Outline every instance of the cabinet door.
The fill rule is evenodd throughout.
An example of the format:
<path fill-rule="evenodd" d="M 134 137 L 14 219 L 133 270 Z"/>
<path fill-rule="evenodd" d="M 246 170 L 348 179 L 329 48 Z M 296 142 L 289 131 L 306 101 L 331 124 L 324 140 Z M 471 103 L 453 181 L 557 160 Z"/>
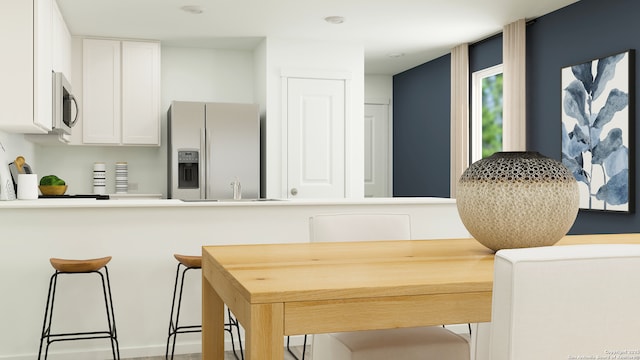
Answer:
<path fill-rule="evenodd" d="M 160 44 L 155 42 L 145 42 L 123 41 L 122 46 L 122 143 L 126 145 L 160 145 Z"/>
<path fill-rule="evenodd" d="M 0 86 L 0 106 L 2 110 L 2 116 L 0 116 L 0 131 L 7 131 L 16 132 L 30 129 L 33 125 L 33 108 L 34 104 L 33 89 L 34 78 L 33 63 L 33 14 L 34 8 L 32 3 L 24 0 L 10 2 L 6 1 L 0 2 L 0 22 L 2 29 L 0 33 L 0 46 L 4 52 L 0 59 L 0 75 L 5 86 Z"/>
<path fill-rule="evenodd" d="M 120 70 L 120 41 L 95 39 L 83 39 L 83 103 L 82 107 L 83 135 L 83 143 L 96 144 L 119 144 L 121 132 L 121 102 L 120 91 L 121 87 Z"/>
<path fill-rule="evenodd" d="M 52 120 L 51 32 L 51 15 L 53 0 L 2 0 L 0 4 L 0 47 L 3 51 L 0 57 L 0 77 L 4 86 L 0 87 L 0 107 L 2 111 L 0 118 L 0 130 L 18 133 L 44 133 L 51 130 Z"/>
<path fill-rule="evenodd" d="M 52 129 L 53 116 L 52 100 L 52 28 L 53 0 L 38 0 L 34 2 L 36 6 L 34 29 L 36 36 L 34 40 L 34 71 L 35 75 L 34 90 L 34 98 L 35 102 L 34 111 L 34 124 L 39 127 L 48 131 Z"/>
<path fill-rule="evenodd" d="M 52 21 L 53 30 L 52 34 L 53 38 L 52 40 L 53 48 L 53 72 L 62 72 L 69 82 L 73 83 L 71 73 L 72 64 L 71 66 L 72 39 L 69 31 L 56 2 L 54 0 L 53 5 L 53 14 Z"/>

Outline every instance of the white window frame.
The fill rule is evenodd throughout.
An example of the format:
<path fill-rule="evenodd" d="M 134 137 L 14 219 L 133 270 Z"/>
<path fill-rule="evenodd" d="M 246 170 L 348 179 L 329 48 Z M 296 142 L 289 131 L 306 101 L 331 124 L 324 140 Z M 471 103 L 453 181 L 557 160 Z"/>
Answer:
<path fill-rule="evenodd" d="M 472 85 L 471 83 L 472 93 L 470 126 L 471 132 L 470 140 L 471 158 L 471 163 L 480 160 L 482 156 L 482 98 L 483 94 L 482 89 L 482 79 L 496 75 L 504 72 L 504 67 L 502 63 L 494 66 L 477 71 L 472 74 Z M 507 135 L 503 130 L 503 144 L 505 143 L 505 136 Z M 503 116 L 503 129 L 505 120 Z"/>

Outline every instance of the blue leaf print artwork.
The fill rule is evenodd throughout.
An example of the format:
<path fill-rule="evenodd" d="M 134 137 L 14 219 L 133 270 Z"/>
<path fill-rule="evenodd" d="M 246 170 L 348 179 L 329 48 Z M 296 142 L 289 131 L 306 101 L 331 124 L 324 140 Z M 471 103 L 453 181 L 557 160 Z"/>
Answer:
<path fill-rule="evenodd" d="M 580 185 L 581 208 L 604 210 L 629 211 L 629 160 L 628 137 L 629 95 L 628 90 L 629 79 L 628 70 L 632 51 L 622 53 L 562 69 L 562 108 L 562 163 L 569 168 Z"/>

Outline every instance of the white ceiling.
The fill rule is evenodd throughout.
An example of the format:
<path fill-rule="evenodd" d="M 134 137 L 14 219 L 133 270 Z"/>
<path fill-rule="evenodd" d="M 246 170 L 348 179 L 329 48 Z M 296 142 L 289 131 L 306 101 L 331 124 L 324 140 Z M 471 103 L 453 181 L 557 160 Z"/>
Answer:
<path fill-rule="evenodd" d="M 467 42 L 474 42 L 500 32 L 504 25 L 522 18 L 533 19 L 573 3 L 578 0 L 57 0 L 66 21 L 72 34 L 161 40 L 163 44 L 234 49 L 252 49 L 265 37 L 338 41 L 345 41 L 363 45 L 365 50 L 365 73 L 370 74 L 396 74 L 446 54 L 456 45 Z M 203 13 L 196 15 L 180 10 L 186 4 L 202 7 Z M 343 16 L 346 22 L 336 25 L 323 21 L 326 16 Z M 402 57 L 390 58 L 389 53 L 403 53 Z"/>

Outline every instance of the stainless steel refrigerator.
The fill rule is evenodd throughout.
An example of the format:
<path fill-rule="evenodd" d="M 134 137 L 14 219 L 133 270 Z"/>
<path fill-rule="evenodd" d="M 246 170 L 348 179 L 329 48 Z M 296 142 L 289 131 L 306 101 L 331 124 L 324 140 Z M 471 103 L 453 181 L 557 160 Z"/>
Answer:
<path fill-rule="evenodd" d="M 219 200 L 239 198 L 239 191 L 242 199 L 259 199 L 260 183 L 260 125 L 258 104 L 212 103 L 173 101 L 168 111 L 168 198 L 188 200 Z"/>

